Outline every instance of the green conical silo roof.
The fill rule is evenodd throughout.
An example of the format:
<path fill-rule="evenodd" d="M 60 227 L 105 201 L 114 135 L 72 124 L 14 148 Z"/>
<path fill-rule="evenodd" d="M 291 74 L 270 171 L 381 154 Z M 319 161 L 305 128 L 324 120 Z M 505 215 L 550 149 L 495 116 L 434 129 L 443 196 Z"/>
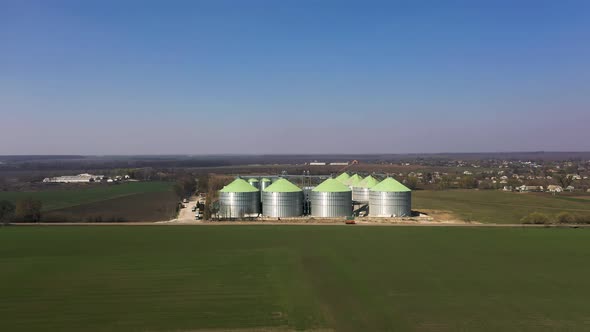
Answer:
<path fill-rule="evenodd" d="M 336 180 L 343 183 L 350 178 L 350 175 L 347 173 L 345 172 L 341 174 L 334 179 Z"/>
<path fill-rule="evenodd" d="M 411 191 L 411 190 L 396 180 L 390 177 L 388 177 L 370 189 L 370 191 L 389 192 L 407 192 Z"/>
<path fill-rule="evenodd" d="M 248 182 L 259 182 L 259 180 L 255 178 L 252 178 L 248 179 Z"/>
<path fill-rule="evenodd" d="M 302 190 L 297 186 L 289 181 L 285 179 L 281 178 L 276 181 L 275 182 L 264 189 L 265 192 L 301 192 Z"/>
<path fill-rule="evenodd" d="M 313 189 L 312 191 L 317 192 L 349 192 L 352 190 L 351 189 L 335 179 L 330 178 L 326 180 Z"/>
<path fill-rule="evenodd" d="M 244 180 L 242 179 L 237 179 L 232 182 L 219 191 L 222 192 L 256 192 L 260 190 L 254 187 Z"/>
<path fill-rule="evenodd" d="M 272 182 L 270 179 L 266 178 L 262 178 L 261 181 L 262 182 Z"/>
<path fill-rule="evenodd" d="M 355 187 L 361 182 L 363 178 L 357 174 L 352 175 L 347 181 L 344 182 L 344 184 Z"/>
<path fill-rule="evenodd" d="M 378 184 L 379 182 L 380 181 L 376 179 L 370 175 L 369 175 L 360 182 L 359 181 L 358 187 L 365 188 L 371 188 Z"/>

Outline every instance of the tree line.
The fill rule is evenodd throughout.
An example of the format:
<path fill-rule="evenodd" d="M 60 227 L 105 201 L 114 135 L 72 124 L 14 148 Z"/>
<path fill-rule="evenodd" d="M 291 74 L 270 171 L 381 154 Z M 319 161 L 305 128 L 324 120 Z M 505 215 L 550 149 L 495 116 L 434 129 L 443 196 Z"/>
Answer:
<path fill-rule="evenodd" d="M 27 197 L 16 201 L 16 204 L 6 200 L 0 201 L 0 223 L 5 224 L 12 222 L 38 222 L 41 220 L 42 206 L 42 201 Z"/>

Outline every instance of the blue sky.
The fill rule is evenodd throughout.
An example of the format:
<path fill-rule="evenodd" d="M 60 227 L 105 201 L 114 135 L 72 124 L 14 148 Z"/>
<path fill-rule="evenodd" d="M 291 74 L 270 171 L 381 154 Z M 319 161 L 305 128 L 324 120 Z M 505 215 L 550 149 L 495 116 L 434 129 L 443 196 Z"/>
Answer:
<path fill-rule="evenodd" d="M 590 1 L 402 1 L 52 1 L 0 0 L 0 154 L 153 154 L 280 153 L 379 153 L 555 150 L 566 151 L 590 151 Z"/>

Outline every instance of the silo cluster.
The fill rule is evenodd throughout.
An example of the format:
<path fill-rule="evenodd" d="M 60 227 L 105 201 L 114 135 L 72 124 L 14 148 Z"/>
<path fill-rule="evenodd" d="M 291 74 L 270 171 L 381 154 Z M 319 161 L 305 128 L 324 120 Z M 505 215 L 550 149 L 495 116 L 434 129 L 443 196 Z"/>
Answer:
<path fill-rule="evenodd" d="M 396 180 L 390 177 L 389 177 L 369 189 L 369 215 L 373 217 L 407 217 L 411 216 L 411 190 Z"/>
<path fill-rule="evenodd" d="M 262 191 L 262 215 L 270 217 L 295 217 L 303 215 L 303 205 L 304 195 L 302 189 L 285 179 L 278 179 Z"/>
<path fill-rule="evenodd" d="M 344 217 L 352 215 L 352 193 L 351 189 L 337 180 L 331 178 L 326 180 L 312 190 L 310 194 L 310 201 L 311 215 L 314 217 Z"/>
<path fill-rule="evenodd" d="M 298 217 L 304 215 L 310 215 L 314 217 L 327 218 L 347 217 L 353 214 L 353 203 L 368 204 L 370 217 L 406 217 L 411 216 L 411 190 L 393 178 L 389 177 L 380 182 L 372 176 L 368 176 L 364 179 L 357 174 L 350 176 L 344 173 L 336 178 L 327 179 L 317 186 L 300 188 L 284 178 L 276 178 L 273 182 L 266 178 L 260 179 L 252 178 L 247 181 L 238 178 L 219 191 L 219 214 L 220 218 L 236 219 L 247 217 L 256 217 L 261 214 L 266 217 L 281 218 Z"/>
<path fill-rule="evenodd" d="M 219 215 L 223 218 L 239 218 L 257 216 L 260 212 L 260 191 L 244 180 L 239 178 L 238 178 L 219 191 Z"/>

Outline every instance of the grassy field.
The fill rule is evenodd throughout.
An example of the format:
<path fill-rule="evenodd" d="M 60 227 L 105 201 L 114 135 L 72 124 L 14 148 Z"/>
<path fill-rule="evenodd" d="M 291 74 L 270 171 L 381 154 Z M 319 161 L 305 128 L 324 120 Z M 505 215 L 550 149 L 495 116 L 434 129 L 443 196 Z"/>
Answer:
<path fill-rule="evenodd" d="M 86 188 L 64 189 L 50 189 L 42 191 L 30 192 L 0 192 L 0 200 L 16 201 L 22 198 L 31 197 L 42 201 L 43 205 L 43 211 L 50 211 L 92 203 L 114 199 L 137 194 L 172 191 L 173 183 L 167 182 L 129 182 L 120 184 L 102 184 L 90 185 Z"/>
<path fill-rule="evenodd" d="M 176 216 L 176 206 L 178 202 L 178 198 L 174 192 L 170 191 L 163 191 L 161 192 L 155 192 L 139 193 L 91 203 L 83 204 L 71 207 L 44 212 L 42 215 L 42 221 L 47 222 L 53 222 L 57 221 L 68 222 L 82 222 L 135 221 L 155 221 L 170 220 Z"/>
<path fill-rule="evenodd" d="M 119 184 L 99 184 L 67 189 L 63 187 L 33 192 L 0 192 L 0 200 L 6 199 L 14 202 L 21 198 L 30 197 L 41 200 L 43 204 L 42 221 L 63 221 L 70 222 L 93 221 L 151 221 L 168 220 L 174 217 L 178 199 L 172 190 L 172 182 L 130 182 Z"/>
<path fill-rule="evenodd" d="M 519 223 L 522 217 L 536 211 L 552 216 L 564 211 L 582 214 L 590 214 L 590 201 L 583 196 L 579 197 L 572 197 L 565 195 L 553 196 L 547 193 L 516 193 L 493 190 L 450 190 L 446 191 L 413 191 L 413 209 L 430 209 L 451 211 L 464 220 L 488 223 Z"/>
<path fill-rule="evenodd" d="M 457 228 L 326 226 L 146 226 L 58 227 L 0 227 L 0 331 L 191 331 L 242 328 L 357 331 L 579 331 L 590 329 L 590 312 L 587 306 L 590 272 L 590 229 Z"/>

